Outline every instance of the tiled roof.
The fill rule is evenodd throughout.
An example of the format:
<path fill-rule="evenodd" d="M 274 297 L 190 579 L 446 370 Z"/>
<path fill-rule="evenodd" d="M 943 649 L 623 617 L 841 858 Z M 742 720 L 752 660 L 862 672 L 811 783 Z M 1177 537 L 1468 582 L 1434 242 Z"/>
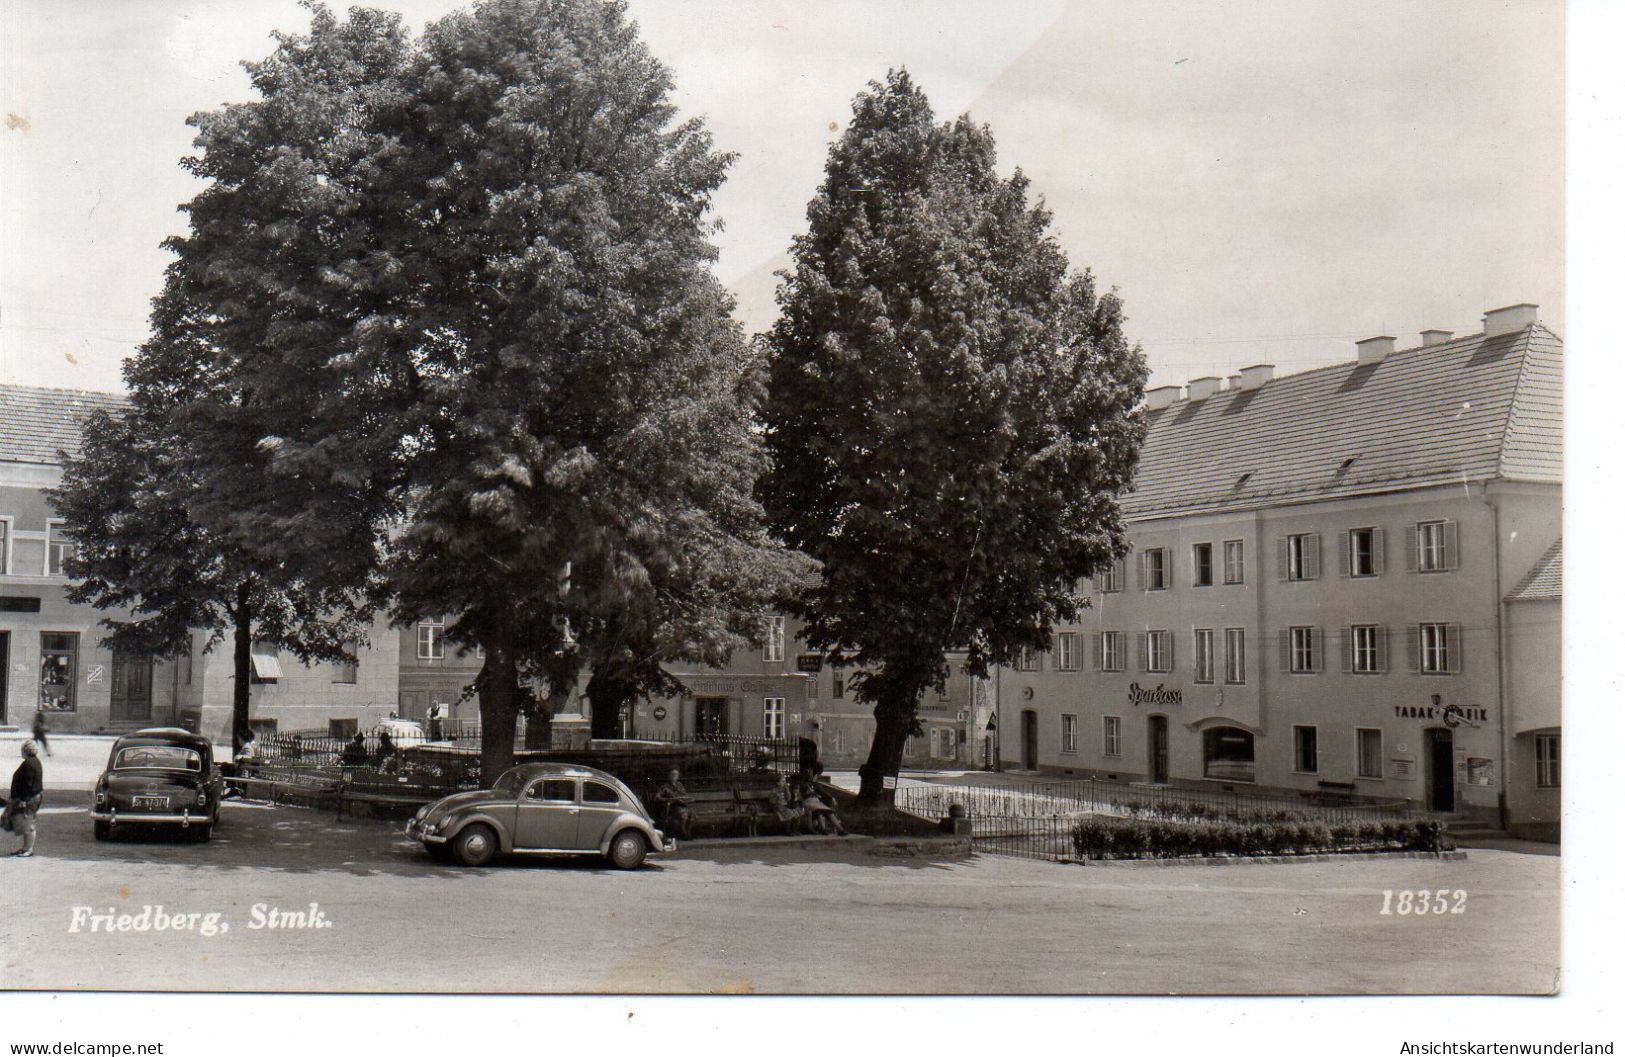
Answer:
<path fill-rule="evenodd" d="M 115 393 L 40 388 L 12 385 L 0 385 L 0 462 L 55 464 L 59 461 L 58 450 L 77 453 L 82 420 L 96 409 L 116 409 L 124 406 L 125 398 Z"/>
<path fill-rule="evenodd" d="M 1553 600 L 1562 598 L 1562 541 L 1560 537 L 1507 596 L 1507 601 L 1542 600 Z"/>
<path fill-rule="evenodd" d="M 1148 414 L 1148 432 L 1133 493 L 1123 497 L 1124 513 L 1131 519 L 1244 508 L 1467 481 L 1499 479 L 1561 483 L 1561 339 L 1537 323 L 1519 332 L 1487 338 L 1479 334 L 1431 346 L 1395 351 L 1375 365 L 1347 363 L 1279 378 L 1251 391 L 1227 390 L 1200 401 L 1185 400 Z"/>

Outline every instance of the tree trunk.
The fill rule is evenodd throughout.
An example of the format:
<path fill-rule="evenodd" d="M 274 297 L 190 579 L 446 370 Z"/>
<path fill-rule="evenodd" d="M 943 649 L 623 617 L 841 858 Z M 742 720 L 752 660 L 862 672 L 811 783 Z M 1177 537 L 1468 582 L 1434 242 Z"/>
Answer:
<path fill-rule="evenodd" d="M 859 769 L 860 781 L 858 804 L 867 807 L 891 807 L 895 799 L 895 788 L 887 789 L 885 778 L 895 779 L 899 772 L 919 692 L 888 690 L 875 707 L 876 729 L 867 760 Z"/>
<path fill-rule="evenodd" d="M 250 729 L 251 661 L 253 616 L 250 604 L 250 583 L 245 579 L 237 588 L 237 603 L 233 612 L 234 628 L 233 656 L 234 672 L 231 730 L 231 742 L 234 756 L 247 738 Z"/>
<path fill-rule="evenodd" d="M 485 644 L 486 659 L 480 678 L 481 760 L 481 783 L 487 789 L 505 772 L 513 767 L 519 695 L 517 667 L 507 643 Z"/>
<path fill-rule="evenodd" d="M 637 696 L 635 685 L 626 680 L 595 671 L 587 684 L 586 693 L 591 705 L 591 734 L 594 739 L 615 739 L 623 736 L 621 721 L 623 709 L 629 708 Z"/>

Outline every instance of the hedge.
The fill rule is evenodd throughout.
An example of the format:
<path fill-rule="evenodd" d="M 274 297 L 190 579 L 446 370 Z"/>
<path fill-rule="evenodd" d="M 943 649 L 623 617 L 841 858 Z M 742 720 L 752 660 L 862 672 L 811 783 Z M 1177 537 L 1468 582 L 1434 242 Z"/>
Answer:
<path fill-rule="evenodd" d="M 1434 820 L 1400 820 L 1344 823 L 1329 825 L 1320 822 L 1214 823 L 1198 824 L 1160 820 L 1092 817 L 1079 822 L 1072 831 L 1072 843 L 1079 857 L 1094 859 L 1130 859 L 1231 856 L 1238 855 L 1291 855 L 1349 851 L 1399 850 L 1436 852 L 1454 849 L 1442 823 Z"/>

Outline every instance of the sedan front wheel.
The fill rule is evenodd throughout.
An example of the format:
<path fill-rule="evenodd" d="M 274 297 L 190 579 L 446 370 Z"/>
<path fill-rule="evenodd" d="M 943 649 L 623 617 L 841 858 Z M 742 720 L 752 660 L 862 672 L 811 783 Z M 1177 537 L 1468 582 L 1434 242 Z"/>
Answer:
<path fill-rule="evenodd" d="M 456 858 L 464 865 L 474 867 L 483 866 L 492 861 L 500 849 L 496 833 L 487 825 L 477 823 L 465 827 L 453 841 L 453 847 Z"/>

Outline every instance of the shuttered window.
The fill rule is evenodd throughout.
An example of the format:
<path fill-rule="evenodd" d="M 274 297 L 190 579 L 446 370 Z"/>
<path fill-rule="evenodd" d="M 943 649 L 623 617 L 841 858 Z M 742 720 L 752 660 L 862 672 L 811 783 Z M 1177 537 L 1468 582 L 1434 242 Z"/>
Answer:
<path fill-rule="evenodd" d="M 1140 590 L 1145 591 L 1156 591 L 1165 590 L 1169 587 L 1168 551 L 1164 548 L 1152 548 L 1142 552 L 1140 556 Z"/>
<path fill-rule="evenodd" d="M 1343 629 L 1342 636 L 1343 647 L 1342 668 L 1344 672 L 1356 674 L 1374 674 L 1388 671 L 1386 629 L 1377 625 L 1357 625 Z"/>
<path fill-rule="evenodd" d="M 1097 590 L 1103 593 L 1112 593 L 1121 592 L 1123 585 L 1123 570 L 1124 564 L 1122 559 L 1116 559 L 1100 569 L 1093 579 Z"/>
<path fill-rule="evenodd" d="M 1096 661 L 1097 669 L 1103 672 L 1122 672 L 1126 661 L 1125 654 L 1124 633 L 1119 631 L 1108 631 L 1098 634 L 1096 641 Z"/>
<path fill-rule="evenodd" d="M 1338 550 L 1340 576 L 1357 578 L 1379 576 L 1384 571 L 1385 545 L 1384 531 L 1380 528 L 1355 528 L 1344 534 L 1343 545 Z"/>
<path fill-rule="evenodd" d="M 1278 541 L 1279 579 L 1286 581 L 1301 581 L 1318 579 L 1320 574 L 1320 553 L 1319 536 L 1314 532 L 1280 537 Z"/>
<path fill-rule="evenodd" d="M 1429 573 L 1455 570 L 1458 566 L 1459 557 L 1458 552 L 1459 536 L 1458 525 L 1455 521 L 1441 520 L 1418 523 L 1407 535 L 1407 567 L 1409 571 Z"/>
<path fill-rule="evenodd" d="M 1198 629 L 1193 631 L 1193 681 L 1197 683 L 1214 683 L 1214 633 L 1212 629 Z"/>
<path fill-rule="evenodd" d="M 1245 628 L 1225 628 L 1225 664 L 1226 684 L 1241 685 L 1245 683 Z"/>
<path fill-rule="evenodd" d="M 1240 584 L 1244 583 L 1244 545 L 1242 540 L 1230 540 L 1223 543 L 1224 583 L 1228 585 Z"/>
<path fill-rule="evenodd" d="M 1295 674 L 1311 674 L 1321 671 L 1321 635 L 1319 627 L 1300 626 L 1284 629 L 1281 640 L 1283 670 Z"/>
<path fill-rule="evenodd" d="M 1171 671 L 1173 666 L 1173 646 L 1171 634 L 1165 630 L 1146 631 L 1141 637 L 1141 669 L 1149 673 L 1163 673 Z"/>
<path fill-rule="evenodd" d="M 1424 623 L 1411 625 L 1407 630 L 1407 659 L 1410 670 L 1426 674 L 1457 674 L 1462 670 L 1463 650 L 1461 625 L 1447 623 Z"/>
<path fill-rule="evenodd" d="M 1080 635 L 1075 632 L 1062 632 L 1057 635 L 1058 643 L 1058 668 L 1062 671 L 1077 671 L 1080 667 Z"/>

